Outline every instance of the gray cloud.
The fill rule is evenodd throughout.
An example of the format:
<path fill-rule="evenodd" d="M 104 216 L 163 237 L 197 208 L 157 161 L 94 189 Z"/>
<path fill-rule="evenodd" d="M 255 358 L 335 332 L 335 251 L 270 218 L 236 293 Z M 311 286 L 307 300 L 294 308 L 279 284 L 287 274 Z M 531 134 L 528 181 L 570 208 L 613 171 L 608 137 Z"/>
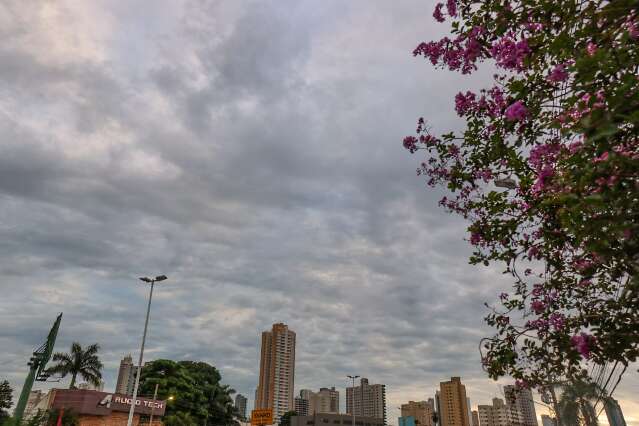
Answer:
<path fill-rule="evenodd" d="M 15 1 L 1 7 L 0 71 L 0 217 L 2 293 L 0 300 L 0 375 L 20 387 L 26 371 L 25 358 L 41 341 L 58 311 L 65 311 L 57 348 L 64 351 L 72 341 L 101 343 L 108 388 L 113 388 L 119 358 L 138 349 L 146 291 L 135 277 L 164 272 L 171 278 L 155 293 L 147 358 L 199 359 L 220 367 L 225 381 L 252 399 L 257 377 L 260 332 L 278 320 L 288 323 L 298 334 L 296 387 L 345 386 L 345 374 L 356 373 L 387 384 L 391 421 L 401 401 L 432 396 L 438 382 L 456 374 L 464 377 L 474 404 L 488 401 L 499 390 L 481 371 L 476 344 L 490 330 L 482 324 L 484 304 L 510 283 L 498 270 L 469 267 L 464 222 L 437 209 L 438 192 L 426 190 L 413 171 L 420 159 L 401 149 L 401 138 L 413 129 L 418 116 L 424 114 L 439 131 L 459 127 L 451 106 L 455 91 L 479 85 L 489 71 L 469 78 L 438 71 L 409 54 L 418 41 L 437 37 L 446 26 L 428 26 L 431 6 L 413 2 L 166 2 L 166 7 L 119 3 L 75 5 Z M 629 377 L 618 393 L 627 411 L 639 412 L 628 394 L 637 377 Z"/>

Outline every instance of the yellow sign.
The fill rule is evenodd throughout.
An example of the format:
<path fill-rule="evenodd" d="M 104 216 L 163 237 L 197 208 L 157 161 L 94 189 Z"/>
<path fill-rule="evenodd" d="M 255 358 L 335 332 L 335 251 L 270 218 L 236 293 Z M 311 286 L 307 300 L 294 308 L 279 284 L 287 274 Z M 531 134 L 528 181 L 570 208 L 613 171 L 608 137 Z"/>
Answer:
<path fill-rule="evenodd" d="M 251 424 L 254 426 L 258 426 L 271 425 L 273 422 L 273 414 L 272 409 L 253 409 L 251 415 Z"/>

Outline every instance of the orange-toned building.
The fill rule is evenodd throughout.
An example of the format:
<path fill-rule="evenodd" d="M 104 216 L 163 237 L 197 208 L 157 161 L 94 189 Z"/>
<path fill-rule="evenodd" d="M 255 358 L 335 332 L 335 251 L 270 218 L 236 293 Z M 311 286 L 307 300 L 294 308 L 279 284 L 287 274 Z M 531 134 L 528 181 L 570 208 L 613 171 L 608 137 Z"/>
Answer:
<path fill-rule="evenodd" d="M 49 400 L 49 408 L 57 410 L 61 409 L 70 410 L 77 414 L 79 419 L 79 426 L 123 426 L 127 425 L 128 415 L 131 405 L 131 397 L 126 395 L 78 389 L 51 389 L 52 394 Z M 153 426 L 162 426 L 162 419 L 167 404 L 162 400 L 153 400 L 145 398 L 137 398 L 133 422 L 134 426 L 149 425 L 149 416 L 153 413 Z"/>

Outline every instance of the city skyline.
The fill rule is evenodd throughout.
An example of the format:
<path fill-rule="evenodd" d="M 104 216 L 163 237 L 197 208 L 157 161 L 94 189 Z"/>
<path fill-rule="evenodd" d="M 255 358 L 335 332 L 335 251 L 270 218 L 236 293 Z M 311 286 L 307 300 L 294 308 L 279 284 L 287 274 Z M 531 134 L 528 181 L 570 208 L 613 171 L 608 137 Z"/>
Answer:
<path fill-rule="evenodd" d="M 502 274 L 503 266 L 469 266 L 468 223 L 445 213 L 437 204 L 443 194 L 428 190 L 414 172 L 420 161 L 402 148 L 402 137 L 413 133 L 418 117 L 423 116 L 436 132 L 461 129 L 453 98 L 459 91 L 476 90 L 492 77 L 490 65 L 470 76 L 435 70 L 427 60 L 411 56 L 418 43 L 440 38 L 449 33 L 449 22 L 438 24 L 431 16 L 435 1 L 323 1 L 209 2 L 197 0 L 159 0 L 150 8 L 142 2 L 123 0 L 28 2 L 8 0 L 0 8 L 2 26 L 0 126 L 2 133 L 0 164 L 2 297 L 0 301 L 0 377 L 19 390 L 26 377 L 28 356 L 41 344 L 58 312 L 64 312 L 55 351 L 65 351 L 74 340 L 86 345 L 100 342 L 107 389 L 114 390 L 120 359 L 129 352 L 137 360 L 148 292 L 137 277 L 166 274 L 172 278 L 154 294 L 145 359 L 201 360 L 219 368 L 225 382 L 247 397 L 252 408 L 259 367 L 259 333 L 278 321 L 288 324 L 298 333 L 295 389 L 334 387 L 344 395 L 350 373 L 387 385 L 388 422 L 395 425 L 401 403 L 431 398 L 440 381 L 460 375 L 474 406 L 504 395 L 500 387 L 514 382 L 507 378 L 493 383 L 482 369 L 479 341 L 493 332 L 482 320 L 501 292 L 510 290 L 513 281 Z M 629 426 L 639 426 L 636 373 L 627 373 L 615 392 Z M 35 390 L 54 386 L 37 382 Z"/>

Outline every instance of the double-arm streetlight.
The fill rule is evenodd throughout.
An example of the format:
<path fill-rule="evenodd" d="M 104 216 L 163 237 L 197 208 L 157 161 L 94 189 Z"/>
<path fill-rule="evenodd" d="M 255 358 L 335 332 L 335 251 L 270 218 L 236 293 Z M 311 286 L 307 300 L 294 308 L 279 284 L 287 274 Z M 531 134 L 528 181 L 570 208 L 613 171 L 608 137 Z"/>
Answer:
<path fill-rule="evenodd" d="M 348 378 L 352 380 L 352 392 L 351 397 L 352 407 L 352 426 L 355 426 L 355 379 L 359 378 L 361 376 L 357 375 L 347 375 L 347 379 Z"/>
<path fill-rule="evenodd" d="M 131 405 L 127 422 L 127 426 L 132 426 L 134 413 L 135 408 L 140 376 L 141 374 L 145 341 L 147 332 L 149 317 L 154 285 L 157 282 L 163 281 L 167 279 L 167 276 L 163 275 L 159 275 L 154 278 L 143 277 L 139 278 L 143 282 L 151 284 L 144 328 L 138 365 L 132 398 L 131 399 Z"/>

